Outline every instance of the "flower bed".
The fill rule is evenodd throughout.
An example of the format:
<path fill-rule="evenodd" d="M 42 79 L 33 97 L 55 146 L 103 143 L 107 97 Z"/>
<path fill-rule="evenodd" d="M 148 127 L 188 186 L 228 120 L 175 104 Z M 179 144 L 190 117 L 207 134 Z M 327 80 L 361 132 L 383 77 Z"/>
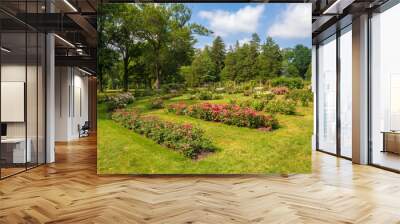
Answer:
<path fill-rule="evenodd" d="M 227 104 L 220 104 L 204 103 L 188 106 L 184 103 L 180 102 L 182 103 L 172 104 L 168 106 L 168 111 L 180 115 L 186 115 L 200 119 L 208 121 L 220 122 L 225 124 L 239 126 L 239 127 L 260 128 L 263 130 L 270 130 L 278 128 L 278 122 L 274 117 L 270 115 L 260 114 L 256 111 L 250 108 L 246 107 L 241 107 L 237 105 Z"/>
<path fill-rule="evenodd" d="M 210 140 L 204 137 L 204 132 L 200 129 L 189 124 L 179 124 L 163 121 L 153 116 L 141 116 L 135 112 L 129 111 L 117 111 L 112 114 L 112 119 L 127 128 L 132 130 L 137 133 L 145 136 L 151 139 L 157 143 L 180 152 L 185 156 L 189 158 L 196 159 L 200 154 L 215 151 L 215 148 Z"/>

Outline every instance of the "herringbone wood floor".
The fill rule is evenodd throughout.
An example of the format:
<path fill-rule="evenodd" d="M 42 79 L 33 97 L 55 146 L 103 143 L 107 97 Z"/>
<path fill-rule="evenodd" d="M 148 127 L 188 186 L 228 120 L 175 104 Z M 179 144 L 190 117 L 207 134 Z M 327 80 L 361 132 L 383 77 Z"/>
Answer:
<path fill-rule="evenodd" d="M 43 166 L 19 175 L 0 181 L 0 223 L 175 223 L 374 223 L 400 223 L 400 175 L 371 167 L 353 165 L 348 161 L 320 153 L 314 153 L 314 173 L 310 175 L 270 176 L 188 176 L 184 177 L 166 176 L 96 176 L 96 143 L 94 137 L 77 142 L 57 145 L 57 163 Z"/>

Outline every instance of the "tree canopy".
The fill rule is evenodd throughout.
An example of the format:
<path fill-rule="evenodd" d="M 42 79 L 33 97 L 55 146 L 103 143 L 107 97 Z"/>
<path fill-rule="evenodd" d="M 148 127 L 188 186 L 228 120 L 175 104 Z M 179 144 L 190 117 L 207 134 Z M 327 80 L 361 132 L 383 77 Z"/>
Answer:
<path fill-rule="evenodd" d="M 200 24 L 191 22 L 192 11 L 183 4 L 103 4 L 99 10 L 100 14 L 99 19 L 99 85 L 101 91 L 105 88 L 122 88 L 126 91 L 130 88 L 160 88 L 162 84 L 177 83 L 184 83 L 189 86 L 200 86 L 207 83 L 228 80 L 242 82 L 252 80 L 265 80 L 280 76 L 291 76 L 304 78 L 309 78 L 310 74 L 311 50 L 306 46 L 298 45 L 293 48 L 282 49 L 271 37 L 267 37 L 264 42 L 255 32 L 249 42 L 228 47 L 220 36 L 216 36 L 212 42 L 211 46 L 206 46 L 202 49 L 195 49 L 196 37 L 200 35 L 209 35 L 213 32 Z"/>

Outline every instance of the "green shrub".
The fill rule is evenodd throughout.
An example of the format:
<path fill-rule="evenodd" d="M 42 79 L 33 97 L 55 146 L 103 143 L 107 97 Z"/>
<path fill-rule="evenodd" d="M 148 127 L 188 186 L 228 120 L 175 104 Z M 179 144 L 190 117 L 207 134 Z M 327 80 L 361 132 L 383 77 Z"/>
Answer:
<path fill-rule="evenodd" d="M 180 90 L 184 89 L 184 84 L 178 83 L 168 83 L 170 84 L 165 84 L 161 85 L 161 87 L 160 88 L 162 93 L 171 93 L 178 92 L 178 90 Z"/>
<path fill-rule="evenodd" d="M 164 103 L 162 98 L 156 97 L 158 98 L 151 99 L 148 105 L 148 108 L 151 109 L 160 109 L 164 107 Z"/>
<path fill-rule="evenodd" d="M 156 94 L 156 92 L 151 89 L 135 89 L 133 92 L 134 96 L 137 97 L 152 96 Z"/>
<path fill-rule="evenodd" d="M 206 90 L 202 90 L 193 95 L 190 95 L 189 99 L 194 100 L 194 99 L 201 100 L 215 100 L 224 98 L 222 96 L 222 95 L 214 93 L 211 91 Z"/>
<path fill-rule="evenodd" d="M 271 92 L 267 92 L 266 96 L 265 94 L 265 98 L 268 102 L 269 101 L 275 98 L 276 95 L 275 94 Z"/>
<path fill-rule="evenodd" d="M 113 111 L 117 109 L 121 109 L 126 107 L 129 104 L 133 102 L 135 98 L 134 98 L 133 94 L 129 92 L 125 92 L 117 95 L 108 97 L 106 101 L 106 103 L 108 111 Z"/>
<path fill-rule="evenodd" d="M 102 103 L 107 101 L 107 95 L 104 93 L 97 93 L 97 101 L 98 103 Z"/>
<path fill-rule="evenodd" d="M 299 102 L 303 105 L 301 106 L 308 106 L 310 101 L 311 103 L 313 100 L 313 94 L 311 90 L 301 89 L 294 89 L 296 90 L 291 90 L 285 97 L 287 98 L 285 99 L 290 99 L 294 101 Z"/>
<path fill-rule="evenodd" d="M 299 78 L 283 77 L 279 77 L 271 80 L 271 85 L 274 87 L 284 86 L 289 88 L 290 89 L 301 89 L 304 87 L 304 83 L 303 79 Z"/>
<path fill-rule="evenodd" d="M 296 105 L 295 101 L 282 99 L 276 99 L 269 101 L 265 107 L 265 111 L 273 114 L 278 113 L 289 115 L 292 115 L 296 113 Z"/>
<path fill-rule="evenodd" d="M 250 90 L 245 90 L 243 93 L 244 96 L 250 96 L 252 93 L 252 91 Z"/>
<path fill-rule="evenodd" d="M 272 93 L 268 91 L 258 91 L 254 93 L 253 96 L 254 99 L 260 99 L 265 98 Z"/>
<path fill-rule="evenodd" d="M 255 110 L 258 111 L 263 111 L 264 107 L 266 106 L 267 102 L 266 100 L 253 100 L 251 103 L 250 107 Z"/>
<path fill-rule="evenodd" d="M 213 95 L 212 92 L 208 91 L 202 91 L 198 93 L 197 98 L 200 100 L 211 100 L 213 99 Z"/>
<path fill-rule="evenodd" d="M 148 116 L 143 117 L 136 113 L 131 111 L 118 111 L 113 113 L 112 118 L 115 121 L 125 127 L 132 130 L 137 133 L 145 136 L 151 139 L 157 143 L 180 152 L 185 156 L 189 158 L 196 159 L 202 152 L 214 152 L 216 148 L 213 145 L 211 141 L 204 136 L 204 131 L 199 128 L 194 127 L 190 124 L 177 124 L 161 120 L 156 117 Z"/>

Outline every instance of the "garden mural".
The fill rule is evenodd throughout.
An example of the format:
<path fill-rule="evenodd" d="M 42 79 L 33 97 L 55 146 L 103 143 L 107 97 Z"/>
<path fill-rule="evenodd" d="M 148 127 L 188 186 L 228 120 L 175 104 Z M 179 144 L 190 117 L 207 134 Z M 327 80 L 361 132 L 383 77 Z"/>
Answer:
<path fill-rule="evenodd" d="M 214 4 L 210 3 L 176 4 L 103 4 L 99 10 L 98 95 L 98 174 L 252 174 L 275 173 L 286 174 L 311 172 L 311 138 L 313 130 L 313 94 L 311 90 L 311 4 Z"/>

